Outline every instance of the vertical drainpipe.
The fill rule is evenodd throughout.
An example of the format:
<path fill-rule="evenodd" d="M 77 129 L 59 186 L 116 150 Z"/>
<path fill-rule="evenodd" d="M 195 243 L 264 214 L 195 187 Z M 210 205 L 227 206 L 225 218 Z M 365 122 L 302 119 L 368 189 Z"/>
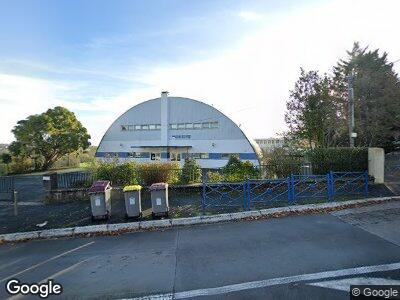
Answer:
<path fill-rule="evenodd" d="M 169 120 L 169 109 L 168 96 L 168 92 L 164 90 L 161 94 L 161 142 L 161 146 L 166 147 L 167 154 L 169 151 L 168 146 L 168 140 Z"/>

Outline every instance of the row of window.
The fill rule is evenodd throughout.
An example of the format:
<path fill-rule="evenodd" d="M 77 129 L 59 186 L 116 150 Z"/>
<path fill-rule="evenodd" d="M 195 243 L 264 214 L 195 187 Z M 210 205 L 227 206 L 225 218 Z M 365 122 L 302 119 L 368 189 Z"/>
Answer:
<path fill-rule="evenodd" d="M 169 128 L 173 130 L 183 130 L 181 129 L 188 130 L 211 129 L 214 129 L 219 127 L 219 126 L 218 122 L 203 122 L 201 123 L 177 123 L 169 124 Z M 145 124 L 141 125 L 121 125 L 121 131 L 144 131 L 161 130 L 161 124 Z"/>
<path fill-rule="evenodd" d="M 127 158 L 149 158 L 152 160 L 161 160 L 161 158 L 167 158 L 173 161 L 178 161 L 183 160 L 188 158 L 195 159 L 210 159 L 210 153 L 175 153 L 177 152 L 169 153 L 164 153 L 138 152 L 131 152 L 127 154 Z M 105 158 L 118 158 L 119 154 L 116 152 L 107 152 L 103 154 Z M 227 153 L 221 153 L 219 159 L 229 159 L 233 155 L 237 155 L 239 154 Z"/>
<path fill-rule="evenodd" d="M 179 130 L 183 129 L 188 130 L 209 129 L 214 129 L 219 127 L 219 126 L 218 122 L 204 122 L 200 123 L 178 123 L 170 124 L 169 127 L 170 129 L 175 130 Z"/>
<path fill-rule="evenodd" d="M 139 131 L 156 130 L 161 130 L 161 124 L 147 124 L 143 125 L 121 125 L 121 130 L 124 131 Z"/>

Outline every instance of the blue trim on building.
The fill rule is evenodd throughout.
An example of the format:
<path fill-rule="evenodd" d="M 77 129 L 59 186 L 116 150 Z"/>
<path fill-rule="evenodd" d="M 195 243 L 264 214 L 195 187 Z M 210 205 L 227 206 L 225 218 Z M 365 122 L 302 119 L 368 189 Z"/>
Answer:
<path fill-rule="evenodd" d="M 221 153 L 209 153 L 209 159 L 221 159 Z"/>
<path fill-rule="evenodd" d="M 239 158 L 242 160 L 257 160 L 257 156 L 256 153 L 239 153 Z M 222 159 L 222 153 L 209 153 L 209 157 L 208 159 L 218 160 Z M 118 152 L 118 157 L 121 158 L 128 158 L 129 156 L 129 152 Z M 140 152 L 142 156 L 139 158 L 150 158 L 150 152 Z M 169 153 L 165 152 L 161 152 L 161 157 L 162 159 L 166 159 L 170 158 L 170 157 Z M 106 152 L 96 152 L 95 158 L 96 157 L 106 157 Z M 182 159 L 186 159 L 186 153 L 182 153 Z"/>
<path fill-rule="evenodd" d="M 239 156 L 240 159 L 243 160 L 256 160 L 258 159 L 256 153 L 240 153 Z"/>

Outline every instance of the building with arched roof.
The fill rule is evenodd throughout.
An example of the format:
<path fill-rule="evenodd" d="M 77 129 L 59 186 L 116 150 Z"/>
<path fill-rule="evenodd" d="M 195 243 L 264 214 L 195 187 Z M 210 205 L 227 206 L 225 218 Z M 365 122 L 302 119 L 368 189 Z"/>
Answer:
<path fill-rule="evenodd" d="M 242 160 L 247 160 L 258 166 L 261 153 L 259 146 L 245 135 L 243 131 L 228 117 L 213 107 L 197 100 L 179 97 L 169 97 L 167 92 L 163 92 L 161 97 L 143 102 L 133 107 L 116 119 L 103 136 L 95 156 L 101 159 L 113 158 L 134 160 L 140 162 L 163 161 L 177 161 L 183 163 L 186 158 L 195 158 L 202 168 L 219 168 L 225 165 L 231 155 L 236 155 Z"/>

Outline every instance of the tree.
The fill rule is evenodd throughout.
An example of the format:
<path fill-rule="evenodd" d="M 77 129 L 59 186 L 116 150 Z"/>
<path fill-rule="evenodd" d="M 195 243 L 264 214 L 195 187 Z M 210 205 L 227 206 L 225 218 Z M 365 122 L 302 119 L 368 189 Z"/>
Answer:
<path fill-rule="evenodd" d="M 326 74 L 321 77 L 317 71 L 312 71 L 306 72 L 301 68 L 301 76 L 295 84 L 294 88 L 290 93 L 290 97 L 287 103 L 287 111 L 285 115 L 285 120 L 289 127 L 291 136 L 295 136 L 298 139 L 303 139 L 307 140 L 310 148 L 319 147 L 327 147 L 335 145 L 339 134 L 340 125 L 338 126 L 339 117 L 337 113 L 336 102 L 334 96 L 331 92 L 332 86 L 332 79 Z"/>
<path fill-rule="evenodd" d="M 0 160 L 5 164 L 7 164 L 11 163 L 12 159 L 12 156 L 8 153 L 4 152 L 6 153 L 2 153 L 0 156 Z"/>
<path fill-rule="evenodd" d="M 24 120 L 19 121 L 12 131 L 16 140 L 9 147 L 10 152 L 16 156 L 30 158 L 35 161 L 35 170 L 46 170 L 59 158 L 80 148 L 86 149 L 90 144 L 89 142 L 90 136 L 87 131 L 77 119 L 75 115 L 67 109 L 59 106 L 48 110 L 44 113 L 37 115 L 32 115 Z"/>
<path fill-rule="evenodd" d="M 348 57 L 339 61 L 337 65 L 334 69 L 334 92 L 337 97 L 340 111 L 346 123 L 348 119 L 347 92 L 347 77 L 353 70 L 354 79 L 355 125 L 355 131 L 358 135 L 355 141 L 356 146 L 367 147 L 373 146 L 386 148 L 386 150 L 390 150 L 394 147 L 400 126 L 400 81 L 393 69 L 393 63 L 389 63 L 387 57 L 387 53 L 379 54 L 379 49 L 371 51 L 366 47 L 362 49 L 358 43 L 354 43 L 352 51 L 347 51 Z M 348 137 L 348 130 L 345 136 Z"/>
<path fill-rule="evenodd" d="M 185 159 L 185 162 L 182 169 L 181 178 L 181 182 L 184 184 L 196 183 L 201 181 L 202 172 L 200 167 L 196 160 L 195 159 L 187 158 L 189 159 Z"/>

